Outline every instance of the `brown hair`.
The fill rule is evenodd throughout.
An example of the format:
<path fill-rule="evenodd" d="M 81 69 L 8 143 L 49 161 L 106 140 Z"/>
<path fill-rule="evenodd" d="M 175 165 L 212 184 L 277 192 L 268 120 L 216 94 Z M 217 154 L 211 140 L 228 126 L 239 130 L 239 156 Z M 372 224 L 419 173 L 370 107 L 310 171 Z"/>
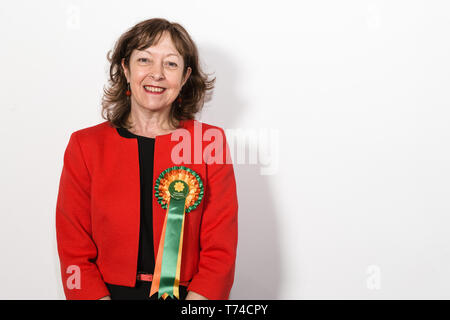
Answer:
<path fill-rule="evenodd" d="M 199 63 L 198 49 L 186 30 L 179 23 L 173 23 L 161 18 L 154 18 L 140 22 L 120 36 L 111 53 L 111 49 L 107 54 L 107 58 L 110 64 L 108 87 L 103 89 L 102 108 L 101 112 L 104 119 L 109 121 L 113 127 L 120 127 L 131 128 L 127 121 L 131 108 L 131 100 L 126 94 L 127 82 L 121 62 L 124 57 L 124 63 L 129 69 L 129 59 L 134 49 L 143 50 L 158 42 L 164 31 L 168 31 L 176 48 L 183 57 L 184 62 L 183 79 L 189 66 L 193 70 L 179 94 L 182 99 L 182 103 L 179 107 L 177 99 L 173 102 L 169 114 L 169 121 L 174 127 L 178 126 L 179 120 L 194 119 L 196 114 L 203 108 L 206 92 L 214 88 L 215 78 L 208 80 L 208 76 L 202 70 Z"/>

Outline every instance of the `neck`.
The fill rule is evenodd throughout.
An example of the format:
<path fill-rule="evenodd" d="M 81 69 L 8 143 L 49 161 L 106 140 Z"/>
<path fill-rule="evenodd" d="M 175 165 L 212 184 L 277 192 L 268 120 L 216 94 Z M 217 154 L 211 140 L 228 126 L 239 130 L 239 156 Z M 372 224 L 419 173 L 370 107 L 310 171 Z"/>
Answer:
<path fill-rule="evenodd" d="M 147 110 L 144 111 L 138 108 L 132 108 L 127 122 L 131 125 L 130 131 L 136 134 L 144 136 L 153 137 L 159 135 L 170 133 L 178 129 L 170 123 L 168 115 L 170 110 L 167 108 L 165 112 L 155 112 Z M 179 121 L 177 121 L 177 125 L 179 125 Z"/>

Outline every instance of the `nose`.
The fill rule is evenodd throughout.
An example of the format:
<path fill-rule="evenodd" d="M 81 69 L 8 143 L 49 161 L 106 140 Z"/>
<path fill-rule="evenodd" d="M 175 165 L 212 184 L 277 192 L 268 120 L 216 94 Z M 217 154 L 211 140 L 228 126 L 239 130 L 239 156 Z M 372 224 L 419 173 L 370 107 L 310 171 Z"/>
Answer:
<path fill-rule="evenodd" d="M 149 72 L 149 76 L 154 79 L 157 80 L 158 80 L 164 77 L 163 73 L 163 69 L 161 65 L 157 64 L 155 64 L 151 69 Z"/>

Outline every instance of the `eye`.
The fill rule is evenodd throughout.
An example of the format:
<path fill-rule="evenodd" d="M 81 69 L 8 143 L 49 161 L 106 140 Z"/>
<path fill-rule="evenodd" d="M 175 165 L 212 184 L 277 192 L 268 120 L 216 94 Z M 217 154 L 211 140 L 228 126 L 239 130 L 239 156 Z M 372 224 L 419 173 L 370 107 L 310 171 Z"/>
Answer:
<path fill-rule="evenodd" d="M 178 65 L 176 63 L 172 62 L 168 62 L 169 66 L 173 67 L 177 67 Z"/>
<path fill-rule="evenodd" d="M 145 62 L 150 61 L 146 58 L 139 58 L 138 61 L 141 62 Z"/>

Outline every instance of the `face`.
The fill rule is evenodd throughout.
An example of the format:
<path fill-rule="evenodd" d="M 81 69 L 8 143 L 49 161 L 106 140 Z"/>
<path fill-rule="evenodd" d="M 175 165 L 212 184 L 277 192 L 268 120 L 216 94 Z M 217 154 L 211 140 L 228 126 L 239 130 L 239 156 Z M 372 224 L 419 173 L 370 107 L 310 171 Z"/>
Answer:
<path fill-rule="evenodd" d="M 176 49 L 169 34 L 166 31 L 160 39 L 159 43 L 143 50 L 134 50 L 130 56 L 129 69 L 125 67 L 123 59 L 122 64 L 127 80 L 130 84 L 132 94 L 130 98 L 132 107 L 136 106 L 148 109 L 154 111 L 162 111 L 170 107 L 177 97 L 182 87 L 187 80 L 191 72 L 191 68 L 189 67 L 184 78 L 182 76 L 184 65 L 183 58 Z"/>

